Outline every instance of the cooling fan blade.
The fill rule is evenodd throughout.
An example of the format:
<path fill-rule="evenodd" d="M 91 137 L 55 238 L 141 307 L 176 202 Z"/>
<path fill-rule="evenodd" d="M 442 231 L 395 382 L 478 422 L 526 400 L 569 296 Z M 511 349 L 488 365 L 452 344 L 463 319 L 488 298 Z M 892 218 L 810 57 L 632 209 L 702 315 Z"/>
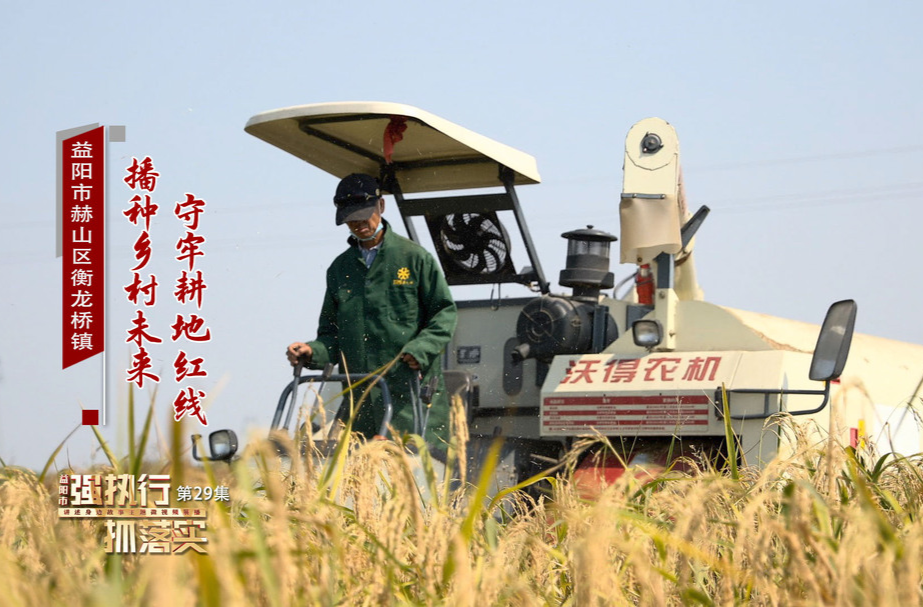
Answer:
<path fill-rule="evenodd" d="M 439 229 L 439 242 L 445 255 L 463 271 L 474 274 L 495 274 L 508 264 L 510 244 L 506 231 L 495 217 L 477 213 L 455 213 L 444 216 Z"/>

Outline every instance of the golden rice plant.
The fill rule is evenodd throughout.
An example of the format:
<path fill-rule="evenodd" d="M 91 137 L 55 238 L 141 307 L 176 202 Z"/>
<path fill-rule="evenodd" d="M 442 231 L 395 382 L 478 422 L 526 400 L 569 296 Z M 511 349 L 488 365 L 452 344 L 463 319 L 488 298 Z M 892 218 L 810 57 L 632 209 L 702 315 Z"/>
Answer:
<path fill-rule="evenodd" d="M 418 436 L 401 441 L 343 441 L 330 456 L 322 459 L 308 436 L 284 442 L 285 453 L 306 455 L 284 458 L 270 441 L 252 441 L 232 465 L 212 463 L 201 468 L 184 463 L 175 429 L 173 447 L 164 462 L 141 461 L 149 423 L 124 459 L 110 454 L 109 467 L 93 472 L 167 470 L 188 485 L 221 483 L 230 486 L 230 504 L 208 503 L 208 555 L 106 555 L 100 522 L 57 519 L 53 479 L 11 466 L 0 469 L 0 604 L 15 606 L 52 605 L 268 605 L 482 605 L 923 605 L 923 503 L 923 459 L 876 455 L 871 445 L 859 451 L 815 438 L 787 419 L 779 427 L 795 445 L 794 455 L 758 469 L 696 462 L 691 472 L 668 471 L 656 477 L 629 473 L 588 501 L 569 479 L 568 465 L 548 477 L 549 495 L 536 499 L 517 489 L 491 496 L 489 480 L 500 449 L 493 448 L 477 478 L 465 479 L 464 422 L 455 414 L 456 436 L 449 448 L 449 473 L 443 479 Z M 604 443 L 588 441 L 581 448 L 606 448 Z"/>

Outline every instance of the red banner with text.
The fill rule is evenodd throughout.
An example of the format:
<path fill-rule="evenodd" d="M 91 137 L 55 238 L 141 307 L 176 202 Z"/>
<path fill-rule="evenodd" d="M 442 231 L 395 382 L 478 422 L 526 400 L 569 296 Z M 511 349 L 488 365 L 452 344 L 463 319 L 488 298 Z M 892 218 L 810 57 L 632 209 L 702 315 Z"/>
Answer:
<path fill-rule="evenodd" d="M 104 351 L 105 330 L 104 277 L 104 227 L 105 175 L 104 171 L 105 127 L 100 127 L 62 141 L 62 199 L 63 203 L 62 228 L 63 250 L 62 276 L 63 284 L 62 319 L 62 368 L 65 369 Z"/>

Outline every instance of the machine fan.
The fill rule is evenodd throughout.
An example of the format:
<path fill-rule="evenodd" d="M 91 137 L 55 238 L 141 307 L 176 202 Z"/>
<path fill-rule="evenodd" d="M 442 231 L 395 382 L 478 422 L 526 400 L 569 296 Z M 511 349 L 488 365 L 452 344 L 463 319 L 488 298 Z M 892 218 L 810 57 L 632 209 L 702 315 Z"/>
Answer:
<path fill-rule="evenodd" d="M 500 223 L 493 217 L 477 213 L 457 213 L 444 216 L 439 230 L 440 244 L 443 250 L 454 263 L 464 271 L 476 274 L 494 274 L 508 263 L 510 245 L 508 236 Z"/>
<path fill-rule="evenodd" d="M 511 243 L 507 233 L 494 212 L 477 213 L 473 212 L 449 213 L 438 218 L 428 218 L 428 222 L 437 251 L 450 283 L 455 284 L 487 282 L 497 282 L 503 277 L 515 274 L 510 256 Z"/>

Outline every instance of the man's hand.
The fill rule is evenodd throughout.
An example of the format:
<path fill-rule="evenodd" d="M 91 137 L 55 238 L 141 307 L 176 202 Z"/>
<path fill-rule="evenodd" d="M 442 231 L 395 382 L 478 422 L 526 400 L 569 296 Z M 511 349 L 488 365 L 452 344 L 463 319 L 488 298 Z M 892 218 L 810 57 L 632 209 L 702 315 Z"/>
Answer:
<path fill-rule="evenodd" d="M 419 363 L 412 354 L 405 353 L 402 357 L 402 361 L 406 363 L 411 369 L 415 370 L 419 370 L 421 367 Z"/>
<path fill-rule="evenodd" d="M 308 344 L 301 342 L 294 342 L 286 349 L 286 355 L 291 365 L 294 366 L 299 362 L 306 363 L 310 362 L 313 354 L 312 348 Z"/>

